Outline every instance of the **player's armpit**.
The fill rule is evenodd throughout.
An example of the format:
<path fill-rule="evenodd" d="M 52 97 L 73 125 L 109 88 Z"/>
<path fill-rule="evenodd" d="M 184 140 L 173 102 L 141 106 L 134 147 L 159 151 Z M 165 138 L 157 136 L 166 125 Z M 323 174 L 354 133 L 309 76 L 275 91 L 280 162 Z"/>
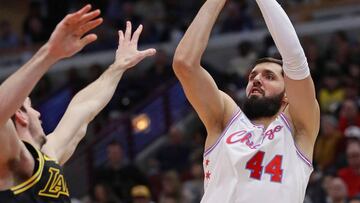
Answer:
<path fill-rule="evenodd" d="M 21 141 L 18 137 L 15 127 L 12 121 L 10 119 L 2 126 L 0 126 L 0 164 L 6 163 L 11 159 L 15 158 L 20 155 L 21 147 Z"/>

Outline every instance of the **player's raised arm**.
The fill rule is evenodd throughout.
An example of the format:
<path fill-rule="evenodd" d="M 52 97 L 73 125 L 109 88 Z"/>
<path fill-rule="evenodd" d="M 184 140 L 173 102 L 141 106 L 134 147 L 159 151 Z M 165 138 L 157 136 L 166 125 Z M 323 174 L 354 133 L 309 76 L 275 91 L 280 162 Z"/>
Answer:
<path fill-rule="evenodd" d="M 61 165 L 65 163 L 72 154 L 80 141 L 84 137 L 88 125 L 101 110 L 105 107 L 112 97 L 123 74 L 126 70 L 133 67 L 145 58 L 153 55 L 156 53 L 155 49 L 149 49 L 142 51 L 138 51 L 138 40 L 142 30 L 142 25 L 139 26 L 132 36 L 131 22 L 127 22 L 126 30 L 124 34 L 121 30 L 119 33 L 119 45 L 116 54 L 115 62 L 96 80 L 85 88 L 76 94 L 70 103 L 63 117 L 53 133 L 49 134 L 47 143 L 43 146 L 42 151 L 57 159 Z"/>
<path fill-rule="evenodd" d="M 57 26 L 53 32 L 48 42 L 40 48 L 40 50 L 24 65 L 0 85 L 0 126 L 4 125 L 8 120 L 22 104 L 31 91 L 39 80 L 53 64 L 62 59 L 71 56 L 80 51 L 83 47 L 97 39 L 95 34 L 84 35 L 89 31 L 101 24 L 102 19 L 97 17 L 101 14 L 99 10 L 91 11 L 91 6 L 87 5 L 77 12 L 67 15 Z"/>
<path fill-rule="evenodd" d="M 1 84 L 0 89 L 0 155 L 1 153 L 0 164 L 4 163 L 7 167 L 9 160 L 17 160 L 21 158 L 22 154 L 20 153 L 22 144 L 18 137 L 13 122 L 9 119 L 19 109 L 38 81 L 54 63 L 66 57 L 69 57 L 80 51 L 82 48 L 96 39 L 96 35 L 92 34 L 86 35 L 86 33 L 101 24 L 102 19 L 97 17 L 101 14 L 99 10 L 91 11 L 91 6 L 87 5 L 75 13 L 67 15 L 57 26 L 53 32 L 48 42 L 24 65 Z"/>
<path fill-rule="evenodd" d="M 180 81 L 188 99 L 205 125 L 210 136 L 219 134 L 222 129 L 236 109 L 236 103 L 228 96 L 219 90 L 213 79 L 207 71 L 201 66 L 200 62 L 203 54 L 207 46 L 211 31 L 220 12 L 227 0 L 207 0 L 198 13 L 183 37 L 176 50 L 173 63 L 173 68 L 176 75 Z"/>
<path fill-rule="evenodd" d="M 288 17 L 276 0 L 256 0 L 265 19 L 268 28 L 283 59 L 283 69 L 285 73 L 285 81 L 286 95 L 288 99 L 289 105 L 288 111 L 295 129 L 296 130 L 295 135 L 299 137 L 300 143 L 304 150 L 311 153 L 319 128 L 319 107 L 316 98 L 314 85 L 305 55 L 295 31 L 295 30 Z"/>

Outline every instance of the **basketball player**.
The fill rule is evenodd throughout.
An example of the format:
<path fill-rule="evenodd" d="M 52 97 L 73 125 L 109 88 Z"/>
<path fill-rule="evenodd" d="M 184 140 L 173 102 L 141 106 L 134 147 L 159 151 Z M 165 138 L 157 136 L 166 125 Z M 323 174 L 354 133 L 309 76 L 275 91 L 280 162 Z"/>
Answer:
<path fill-rule="evenodd" d="M 15 203 L 42 203 L 46 202 L 57 203 L 70 203 L 69 192 L 61 167 L 68 159 L 72 154 L 79 142 L 85 134 L 89 123 L 104 107 L 109 102 L 124 71 L 134 66 L 140 61 L 146 57 L 155 54 L 155 49 L 150 49 L 142 51 L 137 51 L 137 43 L 143 26 L 139 26 L 132 36 L 131 23 L 127 21 L 127 27 L 125 33 L 119 31 L 119 44 L 114 63 L 95 81 L 75 95 L 68 107 L 63 117 L 54 132 L 45 137 L 43 130 L 41 127 L 40 114 L 32 108 L 30 99 L 26 98 L 21 108 L 16 111 L 13 117 L 14 122 L 8 121 L 1 127 L 0 136 L 0 150 L 1 156 L 0 161 L 0 202 Z M 79 14 L 75 13 L 66 18 L 62 21 L 54 32 L 57 34 L 61 33 L 67 35 L 67 32 L 63 32 L 58 30 L 60 26 L 71 24 L 71 21 L 72 15 L 77 17 L 72 21 L 82 20 Z M 8 87 L 15 87 L 19 84 L 11 83 Z M 7 81 L 18 79 L 15 77 L 10 77 Z M 35 60 L 40 60 L 35 56 Z"/>
<path fill-rule="evenodd" d="M 213 79 L 200 64 L 201 58 L 206 48 L 211 30 L 226 0 L 207 0 L 198 13 L 178 46 L 174 57 L 173 68 L 183 87 L 187 97 L 207 129 L 208 134 L 205 145 L 204 160 L 204 185 L 205 191 L 201 202 L 208 203 L 228 202 L 235 203 L 265 203 L 302 203 L 304 198 L 309 176 L 313 169 L 311 162 L 315 140 L 319 129 L 319 108 L 315 95 L 315 91 L 305 55 L 292 25 L 286 14 L 276 0 L 256 0 L 264 17 L 269 30 L 284 61 L 267 58 L 258 61 L 251 71 L 246 89 L 246 100 L 241 108 L 226 94 L 218 89 Z"/>

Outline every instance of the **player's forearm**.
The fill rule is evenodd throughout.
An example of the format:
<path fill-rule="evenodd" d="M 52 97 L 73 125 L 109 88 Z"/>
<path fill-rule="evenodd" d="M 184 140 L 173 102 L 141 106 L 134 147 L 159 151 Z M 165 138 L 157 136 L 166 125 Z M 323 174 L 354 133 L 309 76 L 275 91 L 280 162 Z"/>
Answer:
<path fill-rule="evenodd" d="M 220 12 L 225 4 L 226 0 L 207 0 L 200 10 L 183 37 L 176 50 L 174 58 L 174 62 L 184 62 L 191 64 L 200 64 L 201 58 L 207 46 L 210 34 L 213 27 Z"/>
<path fill-rule="evenodd" d="M 285 12 L 277 2 L 276 0 L 256 0 L 265 19 L 268 28 L 281 55 L 283 59 L 284 65 L 284 70 L 286 74 L 292 76 L 292 79 L 303 79 L 310 74 L 306 58 L 294 28 L 291 22 Z"/>
<path fill-rule="evenodd" d="M 19 108 L 20 108 L 26 98 L 40 79 L 46 72 L 57 60 L 49 55 L 49 50 L 46 43 L 29 61 L 13 74 L 1 84 L 0 89 L 0 125 L 3 125 L 15 112 Z"/>
<path fill-rule="evenodd" d="M 108 103 L 111 99 L 122 76 L 124 71 L 113 66 L 110 66 L 99 78 L 82 90 L 76 94 L 69 105 L 69 109 L 74 109 L 76 113 L 79 118 L 81 117 L 86 120 L 83 122 L 89 123 Z"/>

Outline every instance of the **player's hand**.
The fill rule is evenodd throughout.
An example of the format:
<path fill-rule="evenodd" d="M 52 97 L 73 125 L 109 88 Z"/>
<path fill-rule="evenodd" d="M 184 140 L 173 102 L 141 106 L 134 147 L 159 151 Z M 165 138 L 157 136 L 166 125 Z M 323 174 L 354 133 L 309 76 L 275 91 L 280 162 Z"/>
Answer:
<path fill-rule="evenodd" d="M 156 53 L 156 50 L 152 48 L 143 51 L 139 51 L 138 48 L 138 40 L 143 28 L 142 24 L 137 28 L 133 35 L 132 34 L 132 26 L 130 22 L 128 22 L 130 21 L 126 22 L 126 30 L 124 34 L 120 29 L 119 34 L 119 43 L 118 48 L 116 52 L 116 56 L 115 61 L 113 65 L 118 68 L 124 69 L 125 70 L 130 68 L 134 66 L 147 57 L 152 56 Z"/>
<path fill-rule="evenodd" d="M 86 5 L 81 9 L 74 13 L 67 15 L 56 27 L 47 43 L 49 51 L 50 56 L 57 60 L 69 57 L 75 54 L 84 48 L 88 44 L 96 40 L 98 36 L 94 34 L 90 34 L 84 35 L 88 32 L 98 26 L 103 22 L 103 18 L 99 18 L 100 10 L 91 11 L 91 5 Z"/>

